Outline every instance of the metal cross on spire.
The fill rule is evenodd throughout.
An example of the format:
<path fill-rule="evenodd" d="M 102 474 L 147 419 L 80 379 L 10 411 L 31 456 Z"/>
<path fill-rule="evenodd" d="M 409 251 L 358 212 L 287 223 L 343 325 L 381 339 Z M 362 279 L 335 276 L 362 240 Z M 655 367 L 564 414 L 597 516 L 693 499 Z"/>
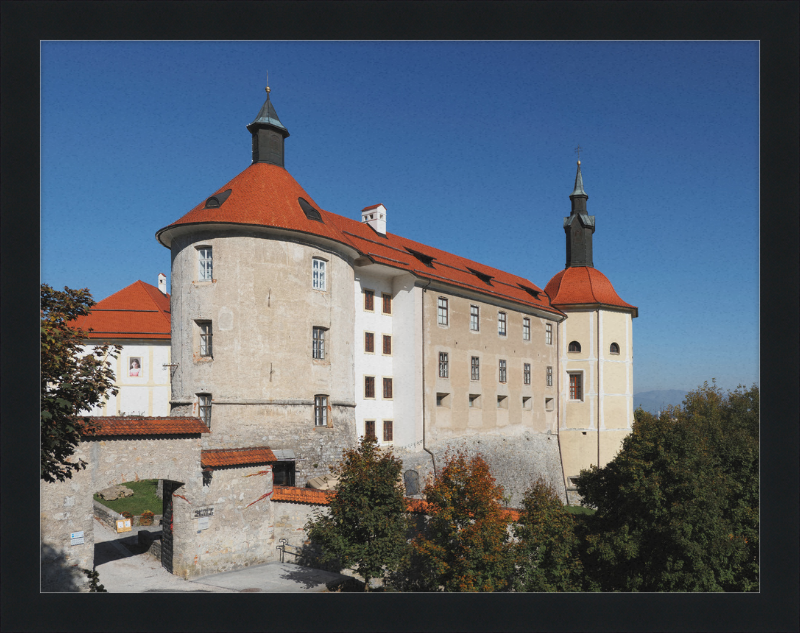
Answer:
<path fill-rule="evenodd" d="M 578 164 L 580 164 L 580 153 L 582 149 L 579 144 L 575 149 L 574 151 L 578 154 Z"/>
<path fill-rule="evenodd" d="M 267 85 L 265 89 L 268 95 L 271 91 L 269 85 L 269 80 L 268 76 L 269 74 L 267 70 Z"/>

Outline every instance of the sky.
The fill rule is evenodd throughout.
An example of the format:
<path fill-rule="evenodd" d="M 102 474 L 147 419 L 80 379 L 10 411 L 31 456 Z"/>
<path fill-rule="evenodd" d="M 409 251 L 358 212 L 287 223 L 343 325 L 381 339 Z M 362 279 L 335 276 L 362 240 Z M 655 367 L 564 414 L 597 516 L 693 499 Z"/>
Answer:
<path fill-rule="evenodd" d="M 594 266 L 607 276 L 622 299 L 640 308 L 634 322 L 634 391 L 695 388 L 714 379 L 725 390 L 759 382 L 759 53 L 758 42 L 108 42 L 41 42 L 41 281 L 57 288 L 89 288 L 98 301 L 140 279 L 155 285 L 159 271 L 170 275 L 170 252 L 155 241 L 155 231 L 172 223 L 251 164 L 251 140 L 246 128 L 264 103 L 268 71 L 273 105 L 290 134 L 285 147 L 285 167 L 323 209 L 358 220 L 363 207 L 382 202 L 387 208 L 387 231 L 529 279 L 541 289 L 565 264 L 564 217 L 569 216 L 579 148 L 588 212 L 595 216 Z"/>

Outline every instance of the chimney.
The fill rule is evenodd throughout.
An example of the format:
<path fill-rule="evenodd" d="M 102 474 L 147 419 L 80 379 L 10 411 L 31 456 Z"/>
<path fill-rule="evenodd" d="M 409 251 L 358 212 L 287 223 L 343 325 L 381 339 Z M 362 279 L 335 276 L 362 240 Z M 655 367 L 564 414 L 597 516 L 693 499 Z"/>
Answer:
<path fill-rule="evenodd" d="M 158 278 L 158 289 L 165 295 L 167 294 L 166 283 L 166 275 L 163 273 L 159 273 Z"/>
<path fill-rule="evenodd" d="M 364 208 L 362 211 L 362 223 L 365 223 L 369 225 L 378 233 L 384 235 L 386 234 L 386 216 L 387 212 L 385 207 L 381 203 Z"/>

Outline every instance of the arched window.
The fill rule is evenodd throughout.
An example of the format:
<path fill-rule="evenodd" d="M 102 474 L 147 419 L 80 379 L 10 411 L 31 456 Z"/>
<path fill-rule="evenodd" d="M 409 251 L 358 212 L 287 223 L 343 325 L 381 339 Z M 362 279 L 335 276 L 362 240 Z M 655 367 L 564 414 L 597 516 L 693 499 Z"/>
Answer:
<path fill-rule="evenodd" d="M 571 352 L 580 352 L 581 348 L 580 344 L 576 341 L 573 341 L 569 343 L 568 351 Z"/>
<path fill-rule="evenodd" d="M 613 354 L 619 354 L 620 352 L 620 348 L 618 344 L 614 342 L 615 343 L 611 343 L 610 348 L 610 353 Z"/>

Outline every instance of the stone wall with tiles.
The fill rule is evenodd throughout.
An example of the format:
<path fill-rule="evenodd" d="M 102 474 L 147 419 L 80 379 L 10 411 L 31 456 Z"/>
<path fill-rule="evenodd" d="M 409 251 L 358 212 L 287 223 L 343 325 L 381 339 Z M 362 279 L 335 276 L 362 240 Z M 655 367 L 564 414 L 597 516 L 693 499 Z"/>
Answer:
<path fill-rule="evenodd" d="M 143 479 L 165 479 L 181 482 L 181 494 L 187 497 L 197 494 L 202 486 L 200 463 L 201 440 L 199 436 L 159 436 L 155 437 L 126 436 L 87 439 L 79 444 L 72 459 L 82 459 L 89 465 L 83 470 L 73 473 L 72 478 L 62 482 L 40 482 L 41 591 L 86 591 L 88 582 L 79 569 L 93 569 L 94 551 L 94 493 L 112 485 Z M 180 566 L 188 565 L 194 537 L 183 529 L 188 525 L 179 511 L 176 515 L 176 535 L 173 556 Z M 72 540 L 71 534 L 83 532 L 82 543 Z"/>
<path fill-rule="evenodd" d="M 204 449 L 237 448 L 251 446 L 268 446 L 273 449 L 294 450 L 296 475 L 295 483 L 299 487 L 304 487 L 310 478 L 330 474 L 329 466 L 340 462 L 344 450 L 352 447 L 355 442 L 355 407 L 337 405 L 335 400 L 329 411 L 330 426 L 315 426 L 313 419 L 313 400 L 309 399 L 306 403 L 293 405 L 272 404 L 246 405 L 235 404 L 223 405 L 213 405 L 211 432 L 203 437 Z"/>
<path fill-rule="evenodd" d="M 479 454 L 488 462 L 492 474 L 510 498 L 508 505 L 512 507 L 520 507 L 523 493 L 531 483 L 540 477 L 552 485 L 562 500 L 566 500 L 557 435 L 553 434 L 529 432 L 510 437 L 485 434 L 456 438 L 429 446 L 435 457 L 437 469 L 444 465 L 446 452 L 450 449 L 464 449 L 470 457 Z M 395 454 L 403 460 L 403 471 L 413 470 L 419 473 L 420 488 L 424 488 L 426 480 L 433 475 L 431 455 L 423 451 L 415 452 L 396 450 Z"/>
<path fill-rule="evenodd" d="M 272 506 L 268 496 L 272 491 L 272 466 L 263 466 L 230 467 L 215 469 L 192 500 L 189 519 L 195 539 L 190 567 L 175 572 L 190 578 L 228 571 L 276 560 Z"/>

